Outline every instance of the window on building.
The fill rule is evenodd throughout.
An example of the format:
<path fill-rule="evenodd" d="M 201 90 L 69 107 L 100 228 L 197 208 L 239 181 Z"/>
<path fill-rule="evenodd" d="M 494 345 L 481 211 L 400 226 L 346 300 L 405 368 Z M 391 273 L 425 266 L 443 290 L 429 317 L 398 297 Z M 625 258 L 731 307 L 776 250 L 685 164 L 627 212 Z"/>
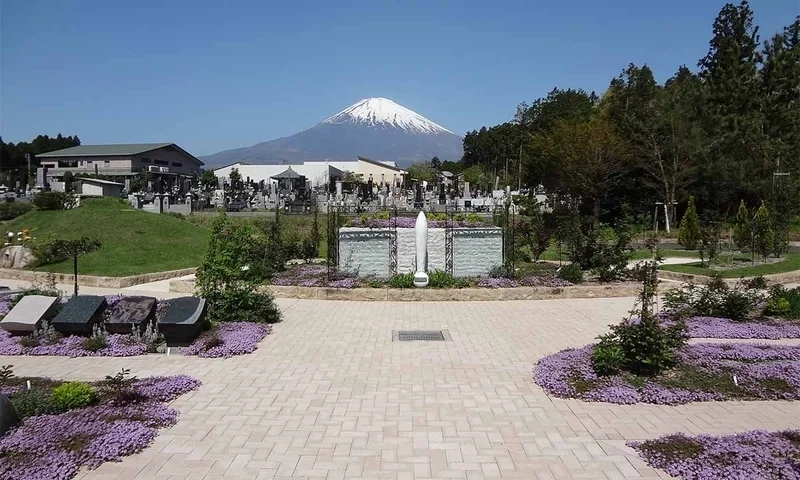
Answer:
<path fill-rule="evenodd" d="M 168 161 L 160 160 L 154 160 L 153 163 L 157 165 L 169 166 L 169 162 Z"/>
<path fill-rule="evenodd" d="M 109 160 L 105 160 L 104 163 L 106 165 L 110 165 L 110 161 Z"/>
<path fill-rule="evenodd" d="M 183 166 L 181 162 L 172 162 L 172 166 L 175 167 L 181 167 Z"/>

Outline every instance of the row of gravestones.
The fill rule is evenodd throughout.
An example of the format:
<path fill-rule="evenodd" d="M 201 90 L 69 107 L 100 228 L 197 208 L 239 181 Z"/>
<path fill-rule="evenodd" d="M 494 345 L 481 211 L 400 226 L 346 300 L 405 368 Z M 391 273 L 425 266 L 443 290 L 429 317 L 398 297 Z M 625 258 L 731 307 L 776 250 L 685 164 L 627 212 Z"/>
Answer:
<path fill-rule="evenodd" d="M 28 335 L 40 328 L 43 321 L 48 321 L 56 331 L 64 335 L 91 335 L 95 325 L 102 324 L 109 333 L 130 334 L 135 327 L 143 333 L 149 323 L 156 322 L 156 310 L 158 301 L 154 297 L 136 296 L 122 297 L 110 307 L 105 296 L 81 295 L 72 297 L 63 305 L 57 297 L 38 295 L 28 295 L 21 298 L 11 311 L 0 321 L 0 327 L 13 335 Z M 157 322 L 158 328 L 169 346 L 187 345 L 201 333 L 206 313 L 206 300 L 196 297 L 181 297 L 167 301 L 166 312 Z"/>

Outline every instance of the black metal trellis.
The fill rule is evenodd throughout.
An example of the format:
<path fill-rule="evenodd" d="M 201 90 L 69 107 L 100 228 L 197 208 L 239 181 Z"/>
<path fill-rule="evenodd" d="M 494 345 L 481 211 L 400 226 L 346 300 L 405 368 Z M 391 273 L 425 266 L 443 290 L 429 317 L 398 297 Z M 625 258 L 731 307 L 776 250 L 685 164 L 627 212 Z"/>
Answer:
<path fill-rule="evenodd" d="M 340 224 L 340 207 L 333 206 L 328 208 L 327 223 L 327 274 L 328 280 L 332 280 L 338 270 L 339 250 L 339 237 L 338 232 Z"/>
<path fill-rule="evenodd" d="M 445 270 L 448 274 L 453 275 L 454 269 L 453 232 L 455 221 L 454 217 L 458 209 L 447 205 L 445 211 L 446 218 L 445 227 Z"/>
<path fill-rule="evenodd" d="M 515 228 L 515 210 L 512 206 L 511 202 L 507 201 L 503 206 L 496 207 L 493 212 L 494 224 L 502 228 L 502 251 L 503 265 L 506 275 L 511 278 L 515 273 L 515 255 L 516 251 L 515 244 L 516 239 Z"/>
<path fill-rule="evenodd" d="M 389 241 L 390 263 L 390 275 L 396 275 L 397 273 L 398 260 L 397 255 L 397 225 L 398 209 L 395 207 L 390 210 L 390 223 L 389 221 L 390 229 Z"/>

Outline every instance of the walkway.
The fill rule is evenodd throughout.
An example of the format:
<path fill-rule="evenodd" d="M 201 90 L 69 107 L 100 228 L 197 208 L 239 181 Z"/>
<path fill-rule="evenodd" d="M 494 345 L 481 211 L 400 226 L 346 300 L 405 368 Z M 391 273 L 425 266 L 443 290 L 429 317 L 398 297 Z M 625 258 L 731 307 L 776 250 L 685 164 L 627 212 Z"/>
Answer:
<path fill-rule="evenodd" d="M 706 403 L 677 406 L 595 404 L 549 398 L 533 381 L 530 369 L 541 356 L 590 342 L 611 323 L 619 321 L 632 304 L 632 299 L 618 299 L 497 302 L 396 303 L 277 300 L 286 316 L 254 354 L 225 360 L 172 356 L 113 358 L 2 357 L 0 364 L 13 363 L 16 374 L 76 379 L 97 379 L 126 367 L 138 376 L 187 373 L 204 381 L 202 388 L 173 402 L 182 414 L 177 426 L 162 431 L 152 447 L 119 463 L 106 464 L 79 477 L 89 479 L 152 479 L 283 478 L 332 479 L 349 478 L 425 479 L 429 478 L 584 479 L 667 478 L 647 466 L 624 445 L 626 440 L 642 440 L 673 432 L 721 434 L 757 428 L 772 429 L 800 428 L 800 402 L 750 402 Z M 449 329 L 452 342 L 392 343 L 392 329 Z"/>

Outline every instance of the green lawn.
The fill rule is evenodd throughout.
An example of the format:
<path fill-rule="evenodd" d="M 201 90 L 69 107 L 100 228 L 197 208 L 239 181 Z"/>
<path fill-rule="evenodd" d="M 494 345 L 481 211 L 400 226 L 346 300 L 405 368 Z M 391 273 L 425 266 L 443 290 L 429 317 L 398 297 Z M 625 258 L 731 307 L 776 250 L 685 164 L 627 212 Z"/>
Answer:
<path fill-rule="evenodd" d="M 15 233 L 27 228 L 38 241 L 57 238 L 66 239 L 85 237 L 99 240 L 103 246 L 97 251 L 79 258 L 79 274 L 113 276 L 125 276 L 200 266 L 209 235 L 208 229 L 168 215 L 150 213 L 132 209 L 128 204 L 112 198 L 84 200 L 81 207 L 67 211 L 32 211 L 0 226 L 0 231 L 3 236 L 10 231 Z M 41 270 L 72 274 L 72 263 L 70 259 L 62 262 L 36 268 Z"/>
<path fill-rule="evenodd" d="M 699 258 L 699 255 L 697 251 L 689 250 L 658 250 L 662 257 L 666 258 L 670 257 L 693 258 Z M 633 251 L 631 258 L 633 260 L 643 260 L 652 258 L 652 251 L 645 249 Z"/>
<path fill-rule="evenodd" d="M 800 254 L 794 253 L 789 253 L 784 260 L 776 263 L 762 264 L 757 261 L 754 265 L 740 268 L 719 271 L 724 278 L 731 278 L 746 277 L 782 273 L 800 270 Z M 663 270 L 681 273 L 710 276 L 717 271 L 702 267 L 697 263 L 691 263 L 693 264 L 665 265 L 659 268 Z"/>

